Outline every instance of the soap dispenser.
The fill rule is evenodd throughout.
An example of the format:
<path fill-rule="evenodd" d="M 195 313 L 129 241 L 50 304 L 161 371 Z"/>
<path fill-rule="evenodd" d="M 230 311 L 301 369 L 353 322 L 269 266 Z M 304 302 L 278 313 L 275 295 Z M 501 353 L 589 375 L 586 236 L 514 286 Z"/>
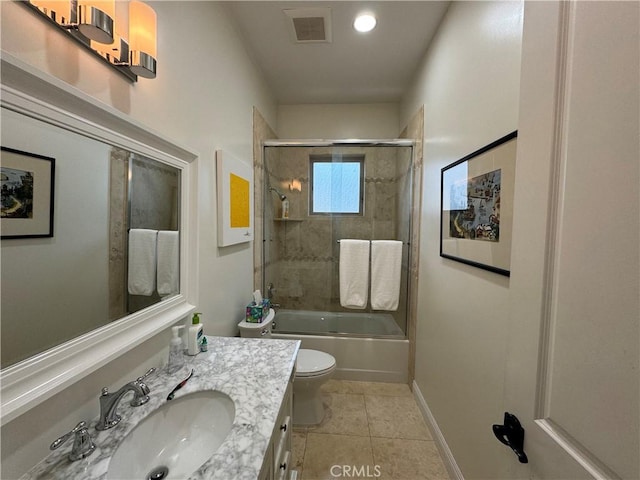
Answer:
<path fill-rule="evenodd" d="M 192 319 L 192 325 L 189 327 L 187 337 L 187 353 L 190 355 L 196 355 L 200 353 L 200 349 L 201 339 L 203 335 L 203 326 L 200 322 L 199 316 L 202 313 L 194 313 Z"/>
<path fill-rule="evenodd" d="M 167 368 L 168 373 L 171 374 L 176 373 L 184 366 L 185 362 L 183 351 L 182 340 L 180 337 L 180 329 L 184 328 L 184 325 L 181 325 L 172 327 L 172 338 L 170 342 L 168 363 Z"/>

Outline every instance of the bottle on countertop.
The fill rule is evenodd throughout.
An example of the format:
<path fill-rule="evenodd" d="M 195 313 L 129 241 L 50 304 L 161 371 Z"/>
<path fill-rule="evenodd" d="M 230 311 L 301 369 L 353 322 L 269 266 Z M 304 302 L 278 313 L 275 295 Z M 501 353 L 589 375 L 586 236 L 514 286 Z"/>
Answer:
<path fill-rule="evenodd" d="M 192 319 L 192 325 L 188 328 L 187 333 L 187 354 L 192 355 L 197 355 L 200 351 L 200 347 L 203 335 L 203 326 L 200 322 L 199 316 L 202 313 L 194 313 Z"/>
<path fill-rule="evenodd" d="M 184 366 L 185 362 L 182 341 L 180 334 L 180 329 L 184 328 L 184 325 L 172 327 L 172 338 L 170 342 L 168 362 L 167 365 L 167 371 L 171 374 L 176 373 Z"/>
<path fill-rule="evenodd" d="M 288 219 L 289 217 L 289 200 L 286 198 L 282 200 L 282 218 L 284 219 Z"/>

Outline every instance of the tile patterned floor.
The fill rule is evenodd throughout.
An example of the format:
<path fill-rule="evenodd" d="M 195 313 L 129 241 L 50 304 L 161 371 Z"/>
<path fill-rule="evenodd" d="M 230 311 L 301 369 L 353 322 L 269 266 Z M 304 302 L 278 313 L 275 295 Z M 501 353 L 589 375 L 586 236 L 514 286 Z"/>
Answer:
<path fill-rule="evenodd" d="M 326 408 L 326 415 L 321 425 L 310 427 L 293 427 L 293 468 L 298 471 L 298 480 L 368 479 L 415 480 L 449 480 L 449 476 L 411 392 L 407 385 L 399 384 L 331 380 L 322 387 L 323 402 Z"/>

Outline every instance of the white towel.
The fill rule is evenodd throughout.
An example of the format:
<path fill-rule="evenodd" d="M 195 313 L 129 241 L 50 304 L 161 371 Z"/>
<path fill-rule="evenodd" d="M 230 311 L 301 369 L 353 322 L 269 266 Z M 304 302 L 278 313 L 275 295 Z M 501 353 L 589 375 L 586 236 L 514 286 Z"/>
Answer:
<path fill-rule="evenodd" d="M 158 294 L 162 297 L 179 293 L 179 231 L 159 231 L 157 241 L 157 288 Z"/>
<path fill-rule="evenodd" d="M 131 295 L 138 295 L 149 296 L 153 294 L 155 290 L 156 272 L 156 261 L 157 231 L 146 229 L 130 229 L 129 234 L 128 265 L 128 290 Z"/>
<path fill-rule="evenodd" d="M 380 240 L 378 241 L 372 241 L 371 252 L 371 301 L 372 309 L 379 310 L 395 311 L 398 307 L 401 273 L 402 251 L 402 241 Z"/>
<path fill-rule="evenodd" d="M 340 244 L 339 279 L 340 285 L 340 301 L 342 306 L 346 308 L 361 309 L 366 308 L 368 300 L 369 280 L 369 259 L 370 241 L 361 240 L 341 239 Z"/>

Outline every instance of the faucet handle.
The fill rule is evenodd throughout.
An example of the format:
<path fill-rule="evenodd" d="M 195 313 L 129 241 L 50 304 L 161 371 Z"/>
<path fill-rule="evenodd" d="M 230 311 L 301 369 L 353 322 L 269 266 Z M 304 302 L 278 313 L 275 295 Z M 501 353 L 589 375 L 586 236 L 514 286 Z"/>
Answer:
<path fill-rule="evenodd" d="M 151 367 L 146 373 L 140 377 L 138 377 L 136 381 L 139 383 L 143 383 L 144 380 L 156 371 L 156 369 L 155 367 Z"/>
<path fill-rule="evenodd" d="M 54 450 L 58 448 L 68 440 L 72 436 L 74 436 L 74 441 L 71 453 L 69 455 L 69 459 L 72 461 L 76 461 L 85 458 L 93 453 L 96 447 L 88 431 L 86 421 L 81 421 L 69 432 L 55 440 L 50 446 L 50 450 Z"/>
<path fill-rule="evenodd" d="M 142 392 L 142 395 L 134 391 L 134 397 L 129 404 L 134 407 L 143 405 L 149 401 L 149 396 L 150 390 L 144 381 L 147 377 L 154 373 L 156 369 L 152 367 L 142 376 L 137 378 L 135 382 L 140 388 Z"/>

